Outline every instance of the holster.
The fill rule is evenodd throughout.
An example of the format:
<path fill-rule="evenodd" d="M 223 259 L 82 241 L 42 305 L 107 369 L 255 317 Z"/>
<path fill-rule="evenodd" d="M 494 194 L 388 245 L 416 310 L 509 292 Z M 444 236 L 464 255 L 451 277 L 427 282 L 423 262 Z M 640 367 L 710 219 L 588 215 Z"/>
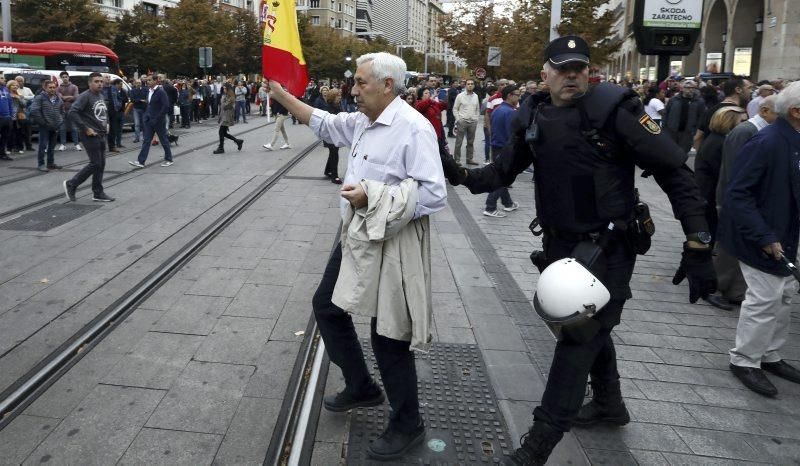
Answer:
<path fill-rule="evenodd" d="M 639 255 L 643 255 L 647 253 L 651 246 L 651 238 L 655 232 L 655 225 L 651 216 L 649 206 L 640 199 L 637 189 L 636 196 L 636 202 L 634 208 L 634 218 L 629 222 L 627 230 L 627 238 L 633 252 Z"/>

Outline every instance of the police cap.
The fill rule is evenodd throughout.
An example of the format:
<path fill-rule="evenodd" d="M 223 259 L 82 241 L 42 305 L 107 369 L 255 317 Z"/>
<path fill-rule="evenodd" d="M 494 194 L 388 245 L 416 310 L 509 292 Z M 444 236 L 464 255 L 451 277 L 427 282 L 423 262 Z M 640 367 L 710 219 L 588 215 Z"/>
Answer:
<path fill-rule="evenodd" d="M 572 62 L 579 62 L 589 64 L 589 47 L 585 40 L 578 36 L 572 35 L 568 35 L 555 39 L 549 43 L 544 52 L 544 59 L 552 65 L 557 67 Z"/>

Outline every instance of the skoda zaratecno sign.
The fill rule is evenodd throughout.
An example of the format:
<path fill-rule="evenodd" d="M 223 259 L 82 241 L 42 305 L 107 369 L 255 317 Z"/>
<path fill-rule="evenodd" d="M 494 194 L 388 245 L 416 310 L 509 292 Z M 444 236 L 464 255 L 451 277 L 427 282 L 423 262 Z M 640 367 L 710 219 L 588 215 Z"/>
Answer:
<path fill-rule="evenodd" d="M 703 0 L 645 0 L 644 4 L 643 27 L 674 28 L 701 29 L 701 23 L 703 4 Z"/>

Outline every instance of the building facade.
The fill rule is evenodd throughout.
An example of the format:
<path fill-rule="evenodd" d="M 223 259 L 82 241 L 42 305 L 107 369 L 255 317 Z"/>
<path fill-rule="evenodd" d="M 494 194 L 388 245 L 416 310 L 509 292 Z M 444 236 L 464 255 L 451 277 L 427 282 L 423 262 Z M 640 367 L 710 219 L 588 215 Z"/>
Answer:
<path fill-rule="evenodd" d="M 751 80 L 800 79 L 800 0 L 704 0 L 701 35 L 691 55 L 671 57 L 671 73 L 683 76 L 693 76 L 702 72 L 730 72 L 751 77 Z M 619 52 L 605 70 L 610 77 L 638 80 L 645 78 L 654 80 L 657 57 L 639 55 L 632 33 L 633 12 L 634 0 L 613 0 L 609 4 L 618 4 L 625 10 L 615 30 L 616 36 L 624 41 Z"/>
<path fill-rule="evenodd" d="M 297 0 L 297 9 L 309 16 L 312 25 L 318 26 L 322 25 L 326 25 L 339 31 L 344 35 L 354 35 L 356 32 L 356 12 L 357 0 Z"/>
<path fill-rule="evenodd" d="M 112 19 L 118 19 L 127 11 L 131 11 L 137 4 L 143 4 L 147 10 L 153 14 L 163 14 L 166 8 L 176 7 L 180 0 L 94 0 L 94 2 L 102 12 Z"/>

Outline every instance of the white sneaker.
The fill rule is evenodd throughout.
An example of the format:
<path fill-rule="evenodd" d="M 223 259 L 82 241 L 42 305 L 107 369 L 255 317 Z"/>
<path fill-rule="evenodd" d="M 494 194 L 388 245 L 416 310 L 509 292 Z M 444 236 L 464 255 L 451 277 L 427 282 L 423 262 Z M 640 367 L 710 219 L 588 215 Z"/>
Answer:
<path fill-rule="evenodd" d="M 64 151 L 66 150 L 66 146 L 63 144 L 59 144 L 61 145 L 57 146 L 55 150 L 58 151 Z"/>
<path fill-rule="evenodd" d="M 265 144 L 262 146 L 266 149 L 270 151 L 274 150 L 271 144 Z"/>
<path fill-rule="evenodd" d="M 162 167 L 167 167 L 171 166 L 174 162 L 172 161 L 165 161 L 159 165 Z"/>
<path fill-rule="evenodd" d="M 290 149 L 291 147 L 291 145 L 287 143 L 283 145 L 279 148 L 282 149 Z"/>
<path fill-rule="evenodd" d="M 506 214 L 500 211 L 501 210 L 496 210 L 492 211 L 484 210 L 483 213 L 484 216 L 494 217 L 497 218 L 501 218 L 506 217 Z"/>
<path fill-rule="evenodd" d="M 79 151 L 83 150 L 82 149 L 81 145 L 78 142 L 76 145 L 75 143 L 74 150 Z"/>
<path fill-rule="evenodd" d="M 137 168 L 145 168 L 145 166 L 137 161 L 129 161 L 128 163 L 134 167 Z"/>
<path fill-rule="evenodd" d="M 516 202 L 512 202 L 512 205 L 507 207 L 505 206 L 502 207 L 503 210 L 507 212 L 515 211 L 516 210 L 519 208 L 519 204 Z"/>

